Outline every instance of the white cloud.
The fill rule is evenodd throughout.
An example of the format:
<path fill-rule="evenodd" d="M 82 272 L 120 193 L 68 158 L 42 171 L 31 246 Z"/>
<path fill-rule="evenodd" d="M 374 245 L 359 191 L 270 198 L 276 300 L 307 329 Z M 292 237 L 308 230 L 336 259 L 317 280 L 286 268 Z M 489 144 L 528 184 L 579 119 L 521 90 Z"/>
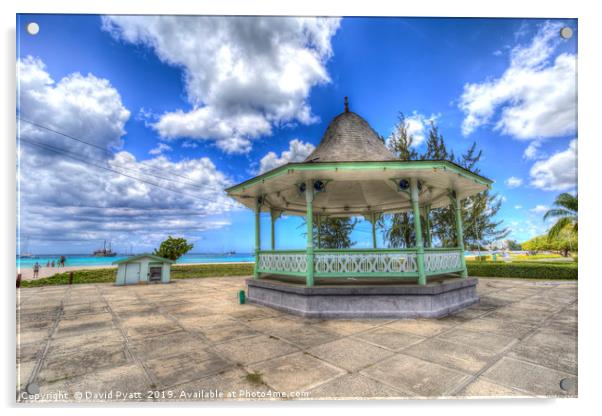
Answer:
<path fill-rule="evenodd" d="M 519 205 L 515 205 L 514 208 L 518 210 L 522 209 L 523 207 L 522 205 L 518 204 Z"/>
<path fill-rule="evenodd" d="M 540 205 L 536 205 L 534 208 L 530 209 L 530 212 L 537 214 L 545 214 L 549 209 L 549 207 L 548 206 L 539 204 Z"/>
<path fill-rule="evenodd" d="M 18 86 L 18 107 L 21 117 L 31 121 L 38 121 L 50 127 L 60 127 L 62 132 L 69 134 L 79 134 L 81 138 L 97 146 L 108 148 L 119 148 L 123 145 L 121 137 L 125 134 L 124 126 L 131 114 L 122 104 L 120 95 L 107 80 L 98 78 L 91 74 L 84 76 L 78 73 L 72 73 L 56 83 L 46 71 L 45 64 L 39 59 L 28 56 L 17 62 Z M 20 123 L 20 134 L 34 140 L 47 133 L 25 122 Z M 59 135 L 53 135 L 52 144 L 68 144 L 73 146 L 74 142 Z M 99 152 L 87 146 L 80 145 L 78 149 L 84 156 Z"/>
<path fill-rule="evenodd" d="M 122 151 L 115 154 L 107 150 L 122 145 L 125 124 L 130 114 L 121 101 L 118 91 L 106 80 L 90 75 L 70 74 L 56 83 L 47 72 L 42 61 L 28 57 L 17 63 L 20 96 L 19 108 L 20 116 L 94 144 L 99 147 L 90 146 L 20 121 L 18 132 L 21 139 L 18 160 L 21 190 L 20 197 L 21 206 L 19 224 L 22 235 L 30 237 L 32 242 L 112 240 L 115 246 L 128 247 L 131 242 L 138 247 L 151 248 L 169 233 L 194 238 L 200 231 L 224 226 L 228 221 L 212 217 L 237 207 L 221 190 L 232 183 L 208 158 L 190 159 L 173 162 L 162 156 L 139 161 L 130 152 Z M 106 170 L 111 169 L 164 187 L 160 188 Z M 59 149 L 61 153 L 31 145 L 25 140 Z M 104 170 L 91 165 L 103 166 Z"/>
<path fill-rule="evenodd" d="M 285 164 L 293 162 L 299 162 L 304 160 L 315 148 L 311 143 L 305 143 L 297 139 L 294 139 L 289 142 L 289 149 L 282 152 L 279 158 L 275 152 L 269 152 L 260 160 L 259 173 L 263 173 Z"/>
<path fill-rule="evenodd" d="M 103 16 L 103 28 L 116 38 L 134 44 L 141 44 L 153 49 L 162 62 L 183 69 L 186 92 L 191 109 L 178 109 L 161 115 L 154 127 L 164 139 L 185 138 L 214 141 L 218 147 L 228 153 L 245 153 L 250 151 L 253 139 L 271 134 L 274 126 L 297 122 L 308 124 L 316 120 L 307 101 L 312 86 L 331 82 L 325 65 L 332 53 L 330 40 L 340 25 L 340 19 L 333 18 L 258 17 L 170 16 Z"/>
<path fill-rule="evenodd" d="M 523 158 L 527 160 L 531 160 L 540 159 L 547 157 L 547 154 L 541 150 L 542 142 L 538 140 L 534 140 L 529 143 L 523 154 Z"/>
<path fill-rule="evenodd" d="M 413 146 L 416 147 L 422 144 L 426 139 L 426 132 L 429 127 L 431 122 L 436 122 L 440 115 L 441 114 L 433 114 L 429 117 L 414 111 L 411 116 L 406 117 L 407 130 L 408 134 L 414 138 L 413 142 Z"/>
<path fill-rule="evenodd" d="M 574 188 L 577 184 L 577 139 L 573 139 L 566 150 L 556 153 L 546 160 L 537 161 L 532 167 L 530 171 L 531 185 L 537 188 L 550 191 L 562 191 Z"/>
<path fill-rule="evenodd" d="M 172 151 L 172 147 L 164 143 L 159 142 L 157 146 L 149 151 L 149 154 L 154 155 L 159 155 L 165 152 Z"/>
<path fill-rule="evenodd" d="M 523 181 L 522 179 L 517 177 L 511 176 L 505 182 L 505 183 L 509 188 L 513 188 L 518 187 L 522 185 Z"/>
<path fill-rule="evenodd" d="M 187 140 L 183 142 L 181 146 L 184 148 L 197 148 L 198 146 L 198 144 L 192 141 L 189 141 Z"/>
<path fill-rule="evenodd" d="M 562 40 L 559 35 L 561 24 L 556 22 L 546 22 L 540 29 L 528 45 L 518 45 L 511 50 L 509 66 L 500 78 L 489 80 L 479 83 L 466 84 L 458 106 L 466 115 L 462 125 L 463 134 L 468 135 L 481 125 L 494 122 L 494 128 L 509 136 L 523 140 L 542 139 L 575 133 L 576 129 L 577 104 L 576 99 L 576 54 L 561 53 L 552 60 L 553 54 Z M 499 110 L 499 117 L 494 118 Z"/>

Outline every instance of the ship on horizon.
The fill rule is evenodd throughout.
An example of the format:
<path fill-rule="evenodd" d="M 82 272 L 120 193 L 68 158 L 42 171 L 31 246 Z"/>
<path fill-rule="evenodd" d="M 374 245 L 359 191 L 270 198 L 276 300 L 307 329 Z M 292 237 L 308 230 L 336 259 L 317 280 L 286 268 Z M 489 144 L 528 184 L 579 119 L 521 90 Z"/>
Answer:
<path fill-rule="evenodd" d="M 111 248 L 111 242 L 109 242 L 109 246 L 107 250 L 106 244 L 106 240 L 104 240 L 103 247 L 103 249 L 99 249 L 94 251 L 93 254 L 94 257 L 115 257 L 117 253 L 112 251 Z"/>

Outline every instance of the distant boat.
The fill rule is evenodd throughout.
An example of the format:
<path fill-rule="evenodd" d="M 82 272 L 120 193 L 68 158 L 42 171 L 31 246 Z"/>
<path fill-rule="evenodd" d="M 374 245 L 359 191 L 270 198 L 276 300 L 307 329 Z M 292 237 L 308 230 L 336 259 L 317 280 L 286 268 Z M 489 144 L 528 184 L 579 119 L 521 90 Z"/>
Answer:
<path fill-rule="evenodd" d="M 26 237 L 24 242 L 23 245 L 23 250 L 19 253 L 17 257 L 22 259 L 29 258 L 37 258 L 39 257 L 34 255 L 30 253 L 29 252 L 29 237 Z"/>
<path fill-rule="evenodd" d="M 106 244 L 106 240 L 104 240 L 103 247 L 103 249 L 99 249 L 94 251 L 93 254 L 94 257 L 115 257 L 117 253 L 112 251 L 111 248 L 111 242 L 109 242 L 109 246 L 107 250 Z"/>
<path fill-rule="evenodd" d="M 235 255 L 236 253 L 236 251 L 229 251 L 225 254 L 231 255 Z"/>

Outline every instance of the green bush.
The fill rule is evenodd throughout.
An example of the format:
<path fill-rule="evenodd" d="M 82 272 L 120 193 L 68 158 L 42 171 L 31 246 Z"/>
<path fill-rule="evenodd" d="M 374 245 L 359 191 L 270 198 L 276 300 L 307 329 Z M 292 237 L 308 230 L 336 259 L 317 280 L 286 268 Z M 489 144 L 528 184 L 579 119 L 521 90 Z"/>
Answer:
<path fill-rule="evenodd" d="M 116 268 L 98 268 L 100 269 L 79 270 L 73 271 L 73 284 L 98 283 L 115 282 Z M 64 272 L 62 273 L 58 273 L 52 276 L 35 280 L 22 280 L 21 287 L 35 287 L 51 285 L 67 285 L 69 281 L 69 272 Z"/>
<path fill-rule="evenodd" d="M 475 260 L 481 262 L 485 262 L 489 260 L 491 256 L 487 255 L 482 255 L 478 256 L 475 256 Z"/>
<path fill-rule="evenodd" d="M 500 277 L 519 278 L 542 279 L 578 279 L 578 270 L 577 263 L 532 262 L 513 262 L 509 263 L 499 262 L 489 262 L 467 261 L 468 275 L 478 277 Z"/>

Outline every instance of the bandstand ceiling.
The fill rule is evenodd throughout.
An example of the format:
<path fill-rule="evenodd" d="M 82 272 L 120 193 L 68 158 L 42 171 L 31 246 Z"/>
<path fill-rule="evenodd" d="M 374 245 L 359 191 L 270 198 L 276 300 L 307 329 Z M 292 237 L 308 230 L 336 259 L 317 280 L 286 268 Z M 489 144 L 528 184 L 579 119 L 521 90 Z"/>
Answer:
<path fill-rule="evenodd" d="M 408 211 L 412 209 L 408 192 L 399 191 L 398 182 L 402 179 L 416 178 L 422 183 L 419 199 L 421 206 L 429 205 L 433 208 L 444 207 L 450 204 L 448 190 L 454 190 L 459 198 L 464 198 L 486 190 L 490 186 L 491 181 L 446 161 L 371 161 L 367 162 L 290 163 L 228 189 L 228 194 L 247 207 L 255 210 L 255 202 L 258 197 L 263 197 L 262 211 L 275 209 L 291 215 L 306 215 L 306 196 L 298 189 L 301 183 L 319 180 L 325 183 L 325 191 L 315 193 L 313 204 L 314 213 L 332 216 L 344 216 L 361 215 L 371 212 L 383 212 L 392 213 Z"/>

